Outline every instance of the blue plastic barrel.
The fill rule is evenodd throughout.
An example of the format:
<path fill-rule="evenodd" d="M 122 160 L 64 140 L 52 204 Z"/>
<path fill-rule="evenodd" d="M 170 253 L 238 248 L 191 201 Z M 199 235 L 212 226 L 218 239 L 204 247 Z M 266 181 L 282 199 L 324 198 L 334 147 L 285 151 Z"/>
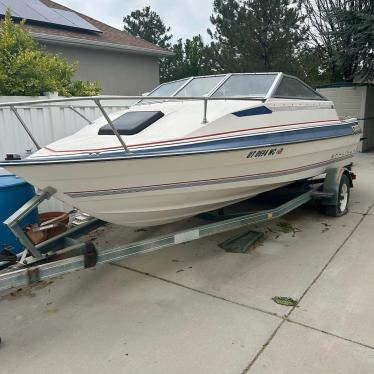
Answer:
<path fill-rule="evenodd" d="M 35 191 L 34 187 L 15 175 L 0 175 L 0 250 L 7 248 L 12 250 L 15 254 L 20 252 L 22 250 L 22 246 L 13 234 L 3 222 L 13 214 L 18 209 L 35 195 Z M 38 222 L 38 210 L 34 209 L 21 223 L 21 228 L 28 224 L 33 224 Z"/>

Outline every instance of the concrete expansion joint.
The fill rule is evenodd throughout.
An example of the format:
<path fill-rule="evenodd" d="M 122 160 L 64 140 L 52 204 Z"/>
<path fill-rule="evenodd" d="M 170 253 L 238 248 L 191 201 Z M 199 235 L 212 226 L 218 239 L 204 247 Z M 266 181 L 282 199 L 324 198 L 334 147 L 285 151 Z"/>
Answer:
<path fill-rule="evenodd" d="M 252 306 L 240 303 L 200 290 L 187 286 L 177 282 L 166 279 L 150 273 L 141 271 L 137 269 L 114 263 L 110 263 L 110 265 L 122 268 L 126 270 L 130 271 L 168 283 L 188 290 L 226 302 L 251 310 L 263 313 L 280 319 L 281 321 L 255 356 L 240 374 L 249 373 L 252 367 L 270 344 L 281 328 L 286 322 L 299 325 L 312 330 L 355 344 L 374 350 L 374 347 L 340 336 L 334 334 L 308 325 L 293 321 L 290 317 L 293 312 L 297 307 L 297 305 L 293 307 L 283 316 Z M 370 212 L 374 206 L 374 201 L 364 213 L 350 212 L 361 215 L 361 219 L 359 221 L 353 228 L 341 244 L 325 264 L 320 271 L 305 290 L 299 299 L 298 304 L 300 303 L 309 291 L 316 283 L 339 253 L 344 246 L 356 231 L 367 215 L 372 215 Z"/>
<path fill-rule="evenodd" d="M 351 215 L 352 214 L 360 215 L 364 217 L 369 216 L 373 216 L 373 213 L 366 213 L 356 212 L 350 211 Z"/>
<path fill-rule="evenodd" d="M 271 342 L 278 332 L 283 325 L 286 322 L 298 325 L 308 329 L 322 333 L 341 340 L 367 348 L 374 350 L 374 347 L 363 343 L 346 338 L 314 327 L 301 323 L 292 320 L 285 316 L 281 323 L 278 325 L 268 339 L 248 365 L 240 374 L 248 374 L 255 363 L 265 350 Z"/>
<path fill-rule="evenodd" d="M 267 347 L 269 345 L 280 329 L 286 321 L 284 318 L 280 323 L 275 329 L 268 339 L 255 356 L 247 366 L 241 373 L 241 374 L 245 374 L 249 373 L 251 369 L 255 363 L 265 350 Z"/>
<path fill-rule="evenodd" d="M 273 332 L 249 364 L 242 372 L 241 374 L 247 374 L 257 360 L 276 335 L 285 322 L 295 324 L 330 336 L 345 341 L 374 350 L 374 347 L 369 345 L 340 336 L 327 331 L 316 328 L 312 326 L 295 321 L 289 318 L 290 314 L 297 308 L 294 307 L 286 314 L 282 316 L 276 313 L 274 313 L 249 305 L 236 302 L 220 296 L 187 286 L 177 282 L 166 279 L 150 273 L 141 271 L 137 269 L 114 263 L 110 263 L 110 265 L 114 266 L 146 276 L 176 286 L 207 296 L 245 308 L 278 318 L 281 320 Z"/>
<path fill-rule="evenodd" d="M 344 246 L 356 231 L 365 218 L 367 216 L 374 206 L 374 201 L 363 215 L 362 216 L 358 223 L 356 224 L 341 244 L 326 263 L 321 270 L 306 289 L 301 296 L 298 301 L 299 304 L 302 299 L 303 299 L 308 292 L 320 278 Z M 295 310 L 297 306 L 295 306 L 289 311 L 288 316 Z"/>
<path fill-rule="evenodd" d="M 241 303 L 219 296 L 202 290 L 196 289 L 174 281 L 164 278 L 158 276 L 150 273 L 141 271 L 137 269 L 129 267 L 115 263 L 109 263 L 109 265 L 115 266 L 120 268 L 140 274 L 176 286 L 207 296 L 235 305 L 251 310 L 266 314 L 270 316 L 278 318 L 283 320 L 285 316 L 281 316 L 276 313 L 267 311 L 263 309 L 253 306 Z"/>
<path fill-rule="evenodd" d="M 298 300 L 298 305 L 313 286 L 320 278 L 347 242 L 352 236 L 357 229 L 364 220 L 366 216 L 370 214 L 371 209 L 374 207 L 374 203 L 372 203 L 364 214 L 361 214 L 362 216 L 358 223 L 354 227 L 348 235 L 343 242 L 337 249 L 326 263 L 321 270 L 309 285 Z M 296 305 L 290 309 L 290 310 L 283 318 L 282 322 L 277 326 L 267 341 L 257 353 L 255 357 L 251 361 L 247 367 L 243 370 L 241 374 L 247 374 L 253 366 L 269 345 L 278 332 L 285 322 L 290 322 L 289 317 L 292 313 L 297 307 Z M 310 326 L 299 324 L 300 325 L 332 336 L 369 348 L 374 349 L 374 347 L 368 346 L 362 343 L 353 341 L 352 340 L 319 330 Z M 293 324 L 297 322 L 292 321 Z"/>
<path fill-rule="evenodd" d="M 290 323 L 298 325 L 327 335 L 355 344 L 360 345 L 360 346 L 374 350 L 374 346 L 371 346 L 361 342 L 347 338 L 343 336 L 337 335 L 328 331 L 319 329 L 315 327 L 296 321 L 295 321 L 288 318 L 285 320 Z"/>
<path fill-rule="evenodd" d="M 359 211 L 349 210 L 349 213 L 365 216 L 371 216 L 374 214 L 370 212 L 372 208 L 374 205 L 374 200 L 370 205 L 369 209 L 365 212 L 364 213 Z"/>

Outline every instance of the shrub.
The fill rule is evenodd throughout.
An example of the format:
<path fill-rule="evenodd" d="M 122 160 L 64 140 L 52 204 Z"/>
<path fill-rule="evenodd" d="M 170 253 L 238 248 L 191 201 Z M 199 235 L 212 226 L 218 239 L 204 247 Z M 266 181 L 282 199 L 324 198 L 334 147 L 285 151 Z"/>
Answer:
<path fill-rule="evenodd" d="M 45 92 L 57 92 L 63 96 L 70 96 L 74 95 L 83 96 L 97 95 L 101 90 L 97 82 L 93 82 L 73 81 L 73 77 L 77 68 L 77 63 L 69 64 L 67 60 L 62 56 L 47 53 L 32 37 L 24 25 L 25 20 L 18 24 L 12 21 L 10 10 L 7 10 L 5 17 L 0 25 L 0 95 L 12 96 L 17 95 L 37 96 L 41 95 Z"/>

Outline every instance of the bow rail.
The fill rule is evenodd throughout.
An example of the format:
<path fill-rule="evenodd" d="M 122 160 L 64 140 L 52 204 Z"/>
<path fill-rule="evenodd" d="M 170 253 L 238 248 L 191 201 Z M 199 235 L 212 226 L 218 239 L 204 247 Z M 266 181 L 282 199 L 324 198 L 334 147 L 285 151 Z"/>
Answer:
<path fill-rule="evenodd" d="M 102 105 L 102 101 L 117 100 L 123 100 L 136 101 L 133 105 L 141 103 L 143 101 L 151 102 L 160 100 L 175 101 L 203 101 L 203 115 L 202 124 L 208 123 L 207 115 L 208 101 L 258 101 L 265 102 L 267 98 L 263 97 L 244 96 L 240 97 L 223 97 L 191 96 L 187 97 L 169 96 L 87 96 L 85 97 L 62 98 L 54 99 L 48 99 L 8 102 L 4 103 L 0 103 L 0 109 L 4 108 L 8 108 L 13 112 L 32 141 L 38 150 L 41 148 L 39 144 L 32 134 L 25 122 L 20 115 L 17 109 L 20 109 L 24 106 L 39 106 L 42 104 L 69 103 L 68 107 L 88 122 L 91 123 L 91 121 L 77 110 L 71 103 L 73 102 L 88 101 L 92 101 L 99 109 L 111 128 L 114 134 L 126 152 L 130 153 L 130 150 L 114 125 L 108 114 Z"/>

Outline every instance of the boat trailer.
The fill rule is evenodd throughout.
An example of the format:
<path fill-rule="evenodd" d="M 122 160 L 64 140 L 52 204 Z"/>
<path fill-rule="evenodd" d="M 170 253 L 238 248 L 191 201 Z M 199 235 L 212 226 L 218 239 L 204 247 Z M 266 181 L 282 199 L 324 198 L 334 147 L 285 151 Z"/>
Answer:
<path fill-rule="evenodd" d="M 301 194 L 272 209 L 251 213 L 244 213 L 228 216 L 213 216 L 213 222 L 193 228 L 127 244 L 108 250 L 98 251 L 91 241 L 82 242 L 76 239 L 85 233 L 105 223 L 96 219 L 90 219 L 86 222 L 35 246 L 25 233 L 20 224 L 22 218 L 55 193 L 54 189 L 49 187 L 42 190 L 4 222 L 23 245 L 24 251 L 0 273 L 0 290 L 28 285 L 78 270 L 93 267 L 98 265 L 122 260 L 132 255 L 151 252 L 164 248 L 256 224 L 265 222 L 279 218 L 301 206 L 309 202 L 317 201 L 319 205 L 329 208 L 327 214 L 337 216 L 344 214 L 333 213 L 339 205 L 346 197 L 341 195 L 342 183 L 346 183 L 348 190 L 352 187 L 355 177 L 350 165 L 343 168 L 330 168 L 323 179 L 317 179 L 301 182 L 304 186 L 304 190 Z M 235 245 L 235 240 L 246 240 L 245 251 L 262 236 L 261 233 L 251 231 L 222 244 L 229 251 L 243 252 L 244 250 Z M 209 220 L 213 215 L 209 213 Z"/>

